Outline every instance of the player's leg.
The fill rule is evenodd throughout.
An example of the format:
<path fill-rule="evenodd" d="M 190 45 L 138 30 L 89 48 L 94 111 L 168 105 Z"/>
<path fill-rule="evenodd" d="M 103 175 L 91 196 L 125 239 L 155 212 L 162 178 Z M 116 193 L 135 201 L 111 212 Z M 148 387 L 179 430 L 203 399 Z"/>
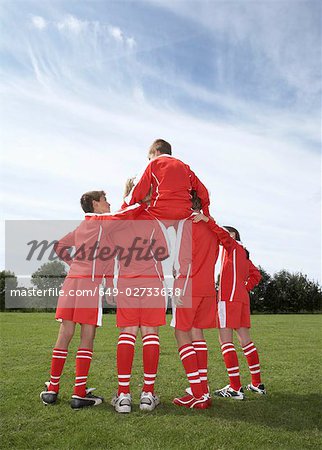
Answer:
<path fill-rule="evenodd" d="M 204 409 L 210 406 L 208 399 L 202 385 L 199 374 L 197 356 L 192 343 L 192 338 L 191 329 L 188 331 L 181 330 L 177 328 L 175 330 L 175 335 L 177 342 L 179 354 L 190 385 L 191 393 L 183 397 L 174 399 L 173 403 L 179 406 L 184 406 L 190 408 Z"/>
<path fill-rule="evenodd" d="M 229 384 L 223 388 L 215 391 L 215 395 L 226 398 L 230 397 L 235 399 L 240 400 L 244 399 L 244 395 L 240 380 L 239 365 L 237 353 L 233 341 L 233 329 L 229 328 L 220 328 L 219 331 L 219 341 L 221 346 L 221 350 L 222 354 L 229 378 Z"/>
<path fill-rule="evenodd" d="M 252 340 L 250 335 L 249 328 L 242 327 L 236 330 L 239 341 L 245 356 L 247 360 L 248 365 L 251 375 L 251 383 L 246 386 L 246 389 L 259 394 L 266 394 L 266 390 L 264 385 L 261 380 L 261 374 L 259 357 L 257 349 L 254 344 Z"/>
<path fill-rule="evenodd" d="M 198 369 L 201 382 L 203 386 L 203 389 L 209 393 L 208 382 L 208 350 L 206 340 L 205 341 L 203 330 L 199 328 L 192 328 L 191 332 L 192 340 L 192 344 L 197 356 Z"/>
<path fill-rule="evenodd" d="M 131 412 L 131 407 L 132 401 L 130 391 L 130 381 L 134 356 L 136 338 L 139 326 L 129 326 L 127 327 L 120 327 L 120 332 L 117 347 L 117 361 L 118 383 L 118 389 L 117 393 L 111 402 L 117 412 L 122 413 L 127 413 Z"/>
<path fill-rule="evenodd" d="M 144 381 L 140 402 L 140 409 L 143 410 L 152 411 L 160 402 L 159 398 L 154 393 L 154 388 L 155 380 L 157 375 L 160 351 L 159 334 L 159 327 L 140 326 L 143 346 L 143 359 Z"/>
<path fill-rule="evenodd" d="M 192 343 L 197 355 L 198 369 L 204 392 L 207 392 L 208 397 L 210 398 L 210 394 L 208 384 L 208 350 L 203 331 L 205 329 L 216 328 L 216 300 L 214 296 L 210 296 L 208 297 L 203 297 L 199 300 L 198 307 L 196 311 L 192 329 Z M 195 297 L 192 302 L 196 302 Z"/>
<path fill-rule="evenodd" d="M 96 327 L 97 326 L 85 323 L 81 323 L 81 335 L 80 344 L 76 356 L 76 369 L 74 390 L 71 402 L 71 407 L 74 409 L 98 405 L 102 403 L 103 399 L 102 397 L 94 396 L 91 392 L 96 389 L 87 389 L 87 380 L 93 354 L 93 347 L 96 331 Z"/>
<path fill-rule="evenodd" d="M 45 391 L 41 392 L 40 397 L 44 404 L 53 404 L 57 401 L 58 391 L 59 393 L 60 380 L 63 370 L 65 362 L 67 357 L 69 344 L 74 334 L 75 328 L 75 323 L 71 321 L 67 320 L 62 320 L 59 331 L 58 337 L 53 350 L 52 356 L 50 378 L 50 382 L 45 383 L 46 387 Z"/>

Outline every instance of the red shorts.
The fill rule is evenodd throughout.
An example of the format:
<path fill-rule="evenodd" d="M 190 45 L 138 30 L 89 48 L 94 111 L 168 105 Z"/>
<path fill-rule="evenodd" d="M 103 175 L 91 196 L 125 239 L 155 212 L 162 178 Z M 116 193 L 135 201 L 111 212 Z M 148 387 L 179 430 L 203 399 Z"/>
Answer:
<path fill-rule="evenodd" d="M 171 323 L 171 326 L 177 329 L 184 331 L 188 331 L 192 328 L 197 328 L 201 329 L 214 328 L 216 327 L 216 322 L 215 318 L 216 314 L 216 300 L 215 296 L 211 296 L 207 297 L 192 297 L 191 301 L 192 301 L 191 307 L 173 307 L 173 315 Z"/>
<path fill-rule="evenodd" d="M 217 328 L 227 328 L 234 329 L 243 328 L 250 328 L 250 303 L 246 303 L 235 301 L 230 302 L 220 301 L 217 304 L 217 312 L 216 316 L 217 322 L 216 321 Z"/>
<path fill-rule="evenodd" d="M 166 325 L 166 301 L 165 297 L 157 297 L 153 298 L 149 297 L 142 297 L 138 298 L 118 296 L 117 301 L 116 326 L 122 328 L 132 326 L 139 326 L 156 327 Z"/>
<path fill-rule="evenodd" d="M 102 299 L 101 295 L 102 287 L 97 281 L 93 282 L 89 279 L 75 278 L 66 278 L 61 289 L 64 291 L 63 295 L 60 295 L 58 300 L 55 318 L 60 321 L 63 320 L 68 320 L 76 323 L 93 325 L 98 326 L 102 326 Z"/>

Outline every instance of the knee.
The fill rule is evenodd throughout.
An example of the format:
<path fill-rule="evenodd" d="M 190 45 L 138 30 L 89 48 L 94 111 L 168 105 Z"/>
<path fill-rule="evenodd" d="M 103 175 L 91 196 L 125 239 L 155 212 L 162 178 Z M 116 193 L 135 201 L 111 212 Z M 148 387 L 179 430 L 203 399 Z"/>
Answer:
<path fill-rule="evenodd" d="M 72 328 L 62 328 L 60 331 L 60 335 L 65 341 L 70 342 L 73 337 L 74 333 L 74 329 Z"/>

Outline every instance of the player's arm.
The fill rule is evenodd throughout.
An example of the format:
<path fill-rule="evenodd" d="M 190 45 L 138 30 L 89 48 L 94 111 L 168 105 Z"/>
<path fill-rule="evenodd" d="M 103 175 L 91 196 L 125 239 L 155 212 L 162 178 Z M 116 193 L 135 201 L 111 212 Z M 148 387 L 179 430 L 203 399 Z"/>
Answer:
<path fill-rule="evenodd" d="M 220 242 L 227 251 L 229 253 L 238 245 L 235 240 L 231 237 L 228 231 L 218 225 L 213 218 L 210 218 L 201 213 L 193 218 L 193 222 L 197 223 L 201 221 L 205 221 L 208 225 L 208 226 L 217 236 Z"/>
<path fill-rule="evenodd" d="M 246 288 L 248 292 L 249 292 L 254 289 L 254 287 L 258 285 L 262 277 L 262 276 L 258 268 L 249 260 L 248 259 L 249 265 L 249 277 L 246 284 Z"/>
<path fill-rule="evenodd" d="M 189 167 L 192 189 L 196 191 L 199 198 L 200 198 L 202 205 L 202 209 L 204 214 L 209 217 L 210 215 L 209 208 L 210 202 L 209 193 L 206 187 L 205 186 L 199 179 L 191 169 Z"/>
<path fill-rule="evenodd" d="M 125 205 L 132 205 L 140 202 L 145 199 L 150 189 L 152 182 L 152 167 L 151 169 L 152 162 L 150 162 L 144 171 L 143 175 L 139 178 L 134 180 L 134 185 L 128 196 L 124 200 Z"/>
<path fill-rule="evenodd" d="M 147 204 L 143 203 L 141 204 L 135 204 L 127 207 L 113 214 L 102 214 L 94 216 L 90 216 L 89 219 L 100 221 L 99 222 L 106 235 L 107 236 L 116 231 L 122 231 L 127 229 L 129 221 L 139 219 L 140 214 L 147 208 Z"/>
<path fill-rule="evenodd" d="M 59 258 L 70 266 L 73 260 L 70 253 L 71 248 L 75 246 L 75 234 L 76 230 L 73 230 L 75 231 L 69 233 L 63 237 L 54 244 L 54 250 L 57 255 Z"/>

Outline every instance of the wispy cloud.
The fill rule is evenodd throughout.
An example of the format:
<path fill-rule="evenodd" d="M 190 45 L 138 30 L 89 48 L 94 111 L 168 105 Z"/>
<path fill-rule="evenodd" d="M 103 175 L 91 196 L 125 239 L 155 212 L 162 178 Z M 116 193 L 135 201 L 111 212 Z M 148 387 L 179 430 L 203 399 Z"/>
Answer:
<path fill-rule="evenodd" d="M 132 50 L 137 44 L 137 43 L 133 36 L 129 36 L 122 30 L 118 26 L 102 23 L 98 20 L 83 20 L 72 14 L 68 14 L 63 16 L 59 21 L 51 21 L 41 16 L 31 16 L 30 22 L 33 27 L 39 30 L 43 30 L 51 28 L 55 28 L 60 32 L 69 32 L 76 35 L 86 32 L 92 34 L 104 36 L 110 36 L 115 41 L 123 44 Z"/>
<path fill-rule="evenodd" d="M 78 18 L 72 15 L 67 15 L 60 21 L 59 21 L 55 24 L 60 31 L 63 30 L 67 30 L 72 32 L 78 34 L 83 31 L 87 28 L 89 24 L 88 21 L 78 19 Z"/>
<path fill-rule="evenodd" d="M 47 22 L 43 17 L 39 16 L 32 16 L 31 21 L 32 25 L 37 29 L 42 30 L 46 28 L 47 26 Z"/>

